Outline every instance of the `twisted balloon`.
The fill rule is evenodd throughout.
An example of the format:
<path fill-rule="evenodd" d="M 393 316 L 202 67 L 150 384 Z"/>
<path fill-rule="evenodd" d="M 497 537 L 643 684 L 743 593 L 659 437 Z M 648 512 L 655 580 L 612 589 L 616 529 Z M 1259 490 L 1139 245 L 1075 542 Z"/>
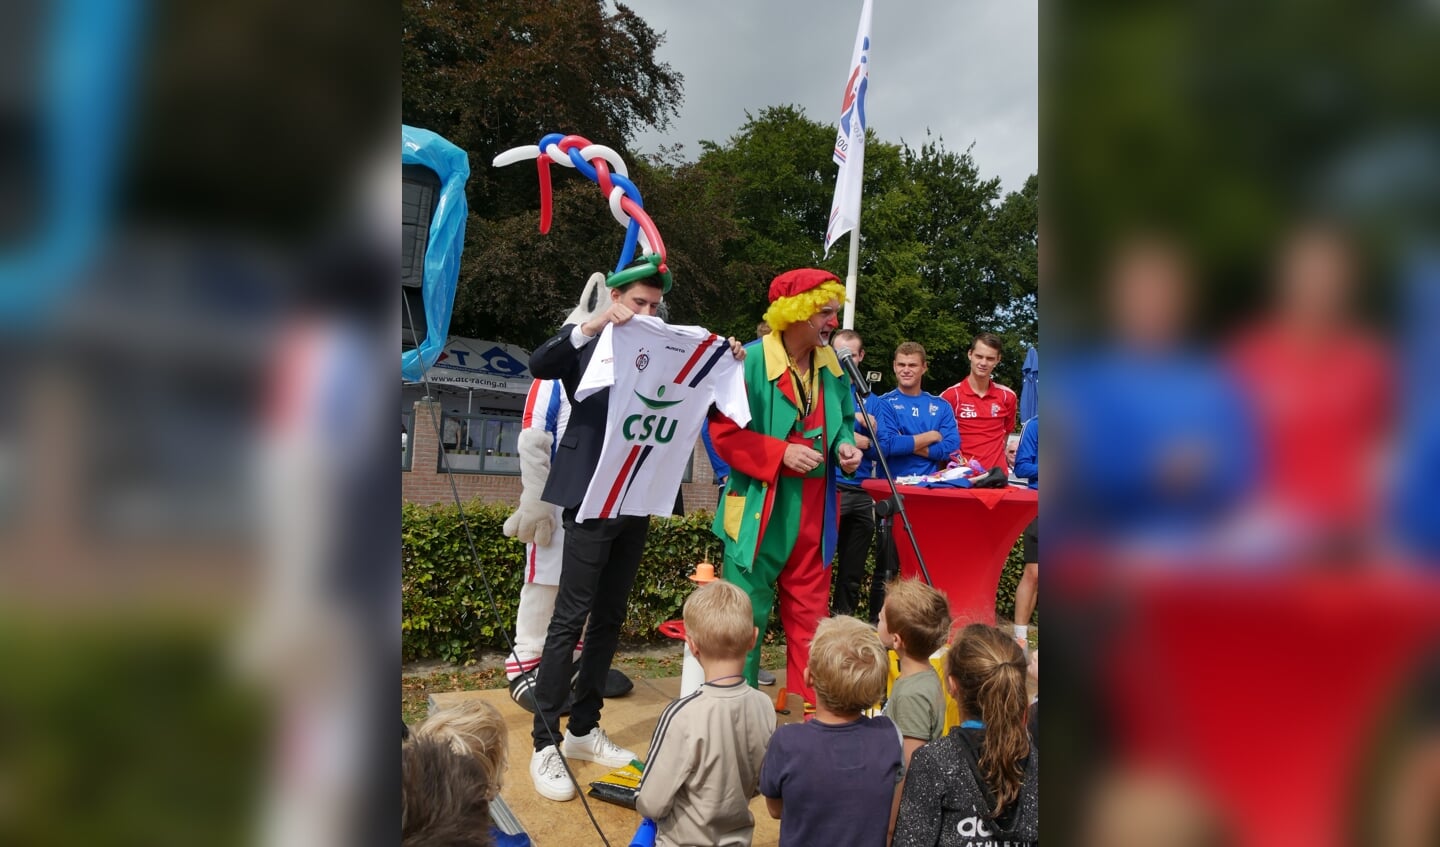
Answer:
<path fill-rule="evenodd" d="M 592 143 L 582 136 L 551 133 L 542 137 L 537 145 L 527 145 L 510 149 L 496 156 L 492 164 L 499 167 L 531 159 L 537 162 L 541 200 L 540 233 L 548 233 L 552 216 L 552 195 L 550 169 L 552 163 L 575 169 L 595 183 L 606 198 L 612 215 L 627 231 L 616 271 L 617 275 L 634 260 L 637 242 L 660 275 L 668 275 L 664 243 L 653 221 L 645 210 L 639 189 L 628 177 L 628 170 L 622 158 L 610 147 Z"/>

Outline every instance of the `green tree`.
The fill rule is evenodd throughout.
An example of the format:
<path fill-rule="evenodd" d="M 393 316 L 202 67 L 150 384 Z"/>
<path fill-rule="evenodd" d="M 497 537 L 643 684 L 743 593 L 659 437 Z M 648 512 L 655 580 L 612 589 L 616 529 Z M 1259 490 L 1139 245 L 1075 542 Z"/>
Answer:
<path fill-rule="evenodd" d="M 940 140 L 928 141 L 918 150 L 877 140 L 867 138 L 856 320 L 875 369 L 889 376 L 888 357 L 900 340 L 921 340 L 933 359 L 929 385 L 938 389 L 959 380 L 969 368 L 963 354 L 971 335 L 984 329 L 1001 333 L 1008 342 L 1000 379 L 1018 387 L 1025 346 L 1036 341 L 1036 243 L 1038 180 L 1032 176 L 1022 191 L 1002 198 L 998 179 L 982 180 L 970 155 L 947 151 Z M 822 239 L 834 191 L 835 167 L 829 158 L 834 128 L 811 120 L 793 105 L 763 109 L 723 144 L 705 142 L 697 167 L 718 207 L 732 208 L 738 235 L 724 247 L 725 267 L 719 284 L 732 294 L 709 309 L 710 325 L 738 335 L 749 333 L 766 306 L 768 283 L 779 272 L 801 266 L 822 267 L 844 278 L 848 244 L 843 238 L 826 258 L 822 253 Z"/>
<path fill-rule="evenodd" d="M 404 120 L 439 132 L 468 151 L 473 165 L 468 192 L 471 208 L 451 331 L 533 347 L 554 331 L 591 273 L 614 268 L 623 239 L 594 183 L 556 167 L 551 234 L 538 234 L 537 181 L 533 165 L 494 169 L 487 164 L 501 150 L 535 141 L 545 131 L 576 131 L 625 153 L 625 143 L 642 125 L 665 126 L 680 102 L 680 78 L 653 56 L 661 38 L 622 4 L 609 14 L 601 3 L 546 4 L 509 0 L 479 5 L 461 0 L 407 0 L 404 6 Z M 1008 338 L 1001 379 L 1018 385 L 1020 359 L 1035 333 L 1035 243 L 1037 183 L 1033 176 L 1022 191 L 1002 198 L 998 179 L 982 179 L 969 153 L 950 152 L 936 139 L 918 149 L 882 142 L 871 133 L 867 139 L 856 323 L 882 372 L 895 345 L 909 338 L 925 343 L 933 359 L 930 386 L 939 388 L 959 379 L 966 371 L 963 350 L 973 332 L 993 329 Z M 796 106 L 762 108 L 724 142 L 702 141 L 700 157 L 691 163 L 671 149 L 643 160 L 628 156 L 631 174 L 663 236 L 676 284 L 668 298 L 673 319 L 748 339 L 766 307 L 769 282 L 784 270 L 810 266 L 845 275 L 848 245 L 843 238 L 827 258 L 821 248 L 837 172 L 830 158 L 834 127 L 811 120 Z"/>
<path fill-rule="evenodd" d="M 546 132 L 573 132 L 615 149 L 634 165 L 628 141 L 644 127 L 664 128 L 677 112 L 682 98 L 682 77 L 654 55 L 663 38 L 622 2 L 609 11 L 601 0 L 542 3 L 525 0 L 403 0 L 402 7 L 402 121 L 440 134 L 468 152 L 472 169 L 466 192 L 470 210 L 451 332 L 532 346 L 549 334 L 578 297 L 584 281 L 592 271 L 613 269 L 623 238 L 595 185 L 558 165 L 554 170 L 554 223 L 549 237 L 538 235 L 538 183 L 534 166 L 490 167 L 494 156 L 511 147 L 534 143 Z"/>
<path fill-rule="evenodd" d="M 534 173 L 518 166 L 502 171 L 488 167 L 494 155 L 515 145 L 532 144 L 547 132 L 576 132 L 621 151 L 637 132 L 648 127 L 665 128 L 682 102 L 682 76 L 654 57 L 663 37 L 621 2 L 609 13 L 601 0 L 538 3 L 531 0 L 403 0 L 402 5 L 402 120 L 407 124 L 433 130 L 470 153 L 472 169 L 468 195 L 472 209 L 485 218 L 534 211 Z"/>
<path fill-rule="evenodd" d="M 1195 257 L 1202 290 L 1201 317 L 1222 318 L 1254 307 L 1267 289 L 1269 251 L 1298 214 L 1362 212 L 1339 200 L 1347 184 L 1371 192 L 1371 202 L 1408 195 L 1407 187 L 1388 184 L 1408 155 L 1386 145 L 1412 130 L 1431 127 L 1440 104 L 1440 89 L 1428 83 L 1440 70 L 1436 18 L 1413 4 L 1322 0 L 1265 4 L 1095 4 L 1054 17 L 1053 37 L 1042 55 L 1042 106 L 1048 128 L 1041 138 L 1041 156 L 1053 178 L 1047 185 L 1047 246 L 1064 275 L 1067 315 L 1093 303 L 1112 249 L 1136 233 L 1165 232 L 1180 238 Z M 1395 223 L 1381 220 L 1382 241 Z M 1422 133 L 1412 140 L 1435 148 Z"/>
<path fill-rule="evenodd" d="M 454 319 L 458 333 L 509 341 L 528 347 L 536 346 L 552 333 L 574 305 L 589 274 L 613 270 L 622 248 L 622 230 L 610 215 L 595 185 L 574 174 L 556 173 L 553 226 L 549 235 L 538 234 L 536 209 L 492 220 L 470 220 L 477 230 L 467 234 L 467 249 L 462 258 L 462 284 L 457 292 Z M 676 284 L 667 298 L 673 322 L 711 324 L 710 309 L 730 299 L 722 285 L 722 245 L 735 238 L 736 229 L 721 199 L 707 196 L 695 165 L 662 158 L 632 161 L 631 176 L 641 189 L 648 213 L 653 217 L 665 241 L 668 263 Z"/>

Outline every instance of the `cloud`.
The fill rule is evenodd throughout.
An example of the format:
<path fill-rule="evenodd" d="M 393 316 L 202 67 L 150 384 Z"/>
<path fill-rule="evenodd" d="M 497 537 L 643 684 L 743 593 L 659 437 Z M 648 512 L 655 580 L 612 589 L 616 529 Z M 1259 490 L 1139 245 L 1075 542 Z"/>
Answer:
<path fill-rule="evenodd" d="M 883 140 L 921 145 L 927 129 L 954 151 L 970 147 L 982 178 L 999 177 L 1006 191 L 1018 190 L 1038 164 L 1038 3 L 1007 0 L 919 0 L 902 4 L 881 0 L 873 6 L 872 63 L 867 120 Z M 666 36 L 659 57 L 684 75 L 685 102 L 669 131 L 641 133 L 634 145 L 652 151 L 662 144 L 682 143 L 688 156 L 697 156 L 700 139 L 723 142 L 743 124 L 745 112 L 788 103 L 802 107 L 813 120 L 829 122 L 837 118 L 861 3 L 801 2 L 778 3 L 750 0 L 705 5 L 653 0 L 635 0 L 625 3 Z"/>

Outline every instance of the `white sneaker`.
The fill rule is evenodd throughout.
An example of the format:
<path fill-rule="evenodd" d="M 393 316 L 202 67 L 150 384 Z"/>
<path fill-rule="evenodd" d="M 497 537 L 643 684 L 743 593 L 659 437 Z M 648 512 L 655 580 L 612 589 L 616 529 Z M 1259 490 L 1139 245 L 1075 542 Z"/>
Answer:
<path fill-rule="evenodd" d="M 575 786 L 555 746 L 551 745 L 532 754 L 529 770 L 535 790 L 542 796 L 555 801 L 563 802 L 573 799 L 576 795 Z"/>
<path fill-rule="evenodd" d="M 585 736 L 575 736 L 567 729 L 564 735 L 563 746 L 565 756 L 572 759 L 581 759 L 595 762 L 614 768 L 621 768 L 631 763 L 636 757 L 632 751 L 615 745 L 598 725 Z"/>

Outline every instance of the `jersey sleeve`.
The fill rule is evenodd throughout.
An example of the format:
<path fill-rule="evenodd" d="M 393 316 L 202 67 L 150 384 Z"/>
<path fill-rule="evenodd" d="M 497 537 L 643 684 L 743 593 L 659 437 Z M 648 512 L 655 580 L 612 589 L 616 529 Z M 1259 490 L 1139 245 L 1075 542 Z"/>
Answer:
<path fill-rule="evenodd" d="M 555 424 L 550 409 L 556 402 L 556 392 L 563 394 L 563 387 L 559 380 L 534 380 L 529 388 L 522 417 L 521 429 L 539 428 L 551 432 L 555 432 Z"/>
<path fill-rule="evenodd" d="M 613 386 L 615 379 L 615 345 L 614 336 L 618 328 L 616 324 L 607 324 L 595 342 L 596 347 L 588 365 L 576 387 L 575 400 L 578 402 L 601 390 Z"/>
<path fill-rule="evenodd" d="M 952 408 L 946 403 L 942 401 L 937 404 L 938 408 L 934 421 L 936 430 L 941 436 L 941 441 L 931 445 L 929 449 L 929 458 L 934 461 L 943 463 L 952 454 L 959 450 L 960 444 L 960 439 L 957 422 Z"/>
<path fill-rule="evenodd" d="M 890 706 L 886 714 L 896 726 L 901 736 L 920 739 L 928 742 L 932 740 L 932 726 L 931 703 L 927 690 L 911 685 L 906 685 L 902 690 L 893 694 Z"/>
<path fill-rule="evenodd" d="M 677 720 L 674 714 L 684 703 L 677 701 L 669 710 L 673 714 L 662 716 L 652 739 L 649 760 L 646 764 L 636 798 L 636 811 L 653 820 L 659 820 L 669 815 L 676 797 L 686 783 L 695 767 L 694 753 L 698 747 L 687 738 L 686 720 Z"/>
<path fill-rule="evenodd" d="M 717 373 L 712 383 L 714 405 L 727 417 L 741 427 L 745 427 L 750 422 L 751 414 L 743 376 L 743 367 L 728 351 L 723 360 L 717 367 Z M 719 342 L 728 348 L 728 344 L 723 339 Z"/>
<path fill-rule="evenodd" d="M 886 456 L 906 456 L 914 451 L 914 437 L 903 432 L 898 415 L 890 402 L 883 397 L 872 398 L 873 402 L 868 409 L 875 421 L 876 427 L 873 437 L 878 449 Z"/>
<path fill-rule="evenodd" d="M 1038 415 L 1026 422 L 1023 428 L 1020 444 L 1017 451 L 1016 462 L 1014 470 L 1016 476 L 1034 481 L 1038 476 Z"/>

